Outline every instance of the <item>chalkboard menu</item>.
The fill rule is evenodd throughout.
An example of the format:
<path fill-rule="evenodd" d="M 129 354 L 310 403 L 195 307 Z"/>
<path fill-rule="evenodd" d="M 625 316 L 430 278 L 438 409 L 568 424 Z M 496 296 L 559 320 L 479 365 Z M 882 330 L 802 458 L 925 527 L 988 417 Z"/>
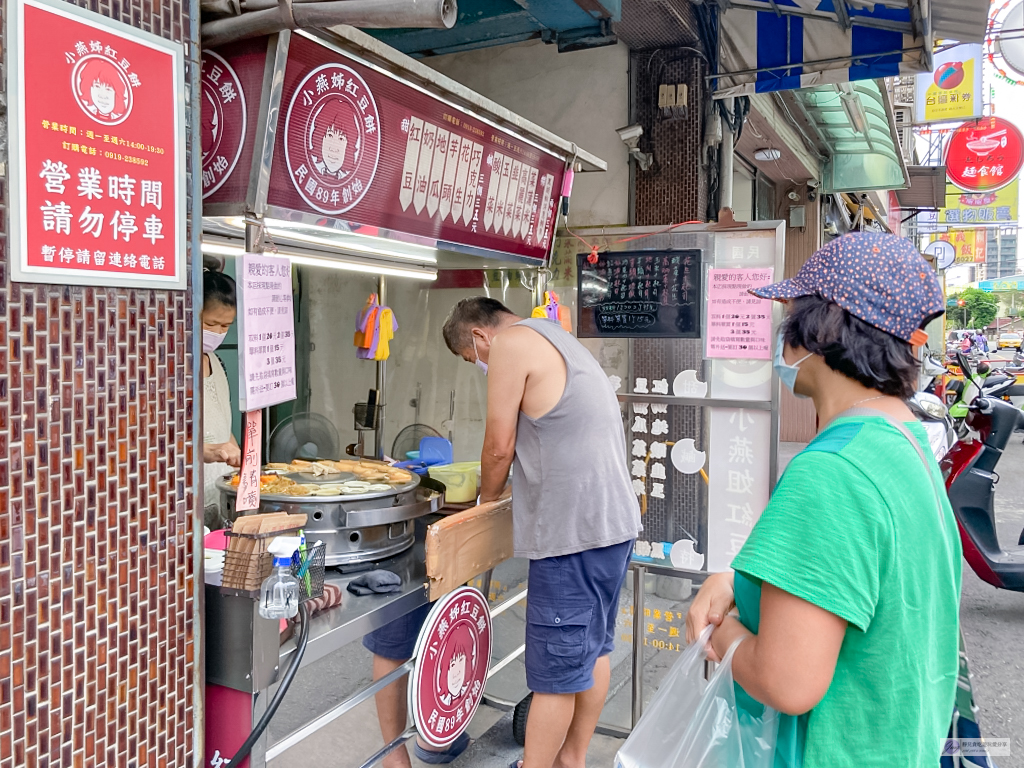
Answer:
<path fill-rule="evenodd" d="M 700 307 L 702 269 L 700 248 L 683 250 L 600 253 L 596 265 L 587 261 L 588 252 L 577 255 L 579 299 L 578 337 L 656 337 L 701 338 Z"/>

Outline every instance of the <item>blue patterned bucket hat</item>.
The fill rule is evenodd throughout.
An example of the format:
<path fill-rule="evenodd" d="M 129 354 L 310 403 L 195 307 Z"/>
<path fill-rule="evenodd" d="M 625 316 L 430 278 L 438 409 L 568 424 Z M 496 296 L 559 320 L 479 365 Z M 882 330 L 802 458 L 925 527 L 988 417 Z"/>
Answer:
<path fill-rule="evenodd" d="M 914 345 L 923 345 L 928 338 L 922 327 L 945 311 L 945 302 L 937 275 L 910 241 L 891 234 L 862 232 L 848 234 L 832 241 L 814 253 L 793 278 L 751 290 L 752 294 L 762 298 L 783 301 L 816 294 L 835 303 L 863 321 Z"/>

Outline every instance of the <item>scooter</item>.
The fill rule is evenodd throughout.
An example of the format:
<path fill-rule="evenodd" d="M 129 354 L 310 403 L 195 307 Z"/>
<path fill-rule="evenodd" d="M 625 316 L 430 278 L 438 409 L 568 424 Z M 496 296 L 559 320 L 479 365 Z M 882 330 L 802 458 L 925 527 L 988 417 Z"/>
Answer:
<path fill-rule="evenodd" d="M 941 397 L 943 388 L 943 381 L 948 372 L 947 368 L 934 356 L 930 354 L 925 356 L 921 362 L 921 367 L 919 379 L 919 391 L 924 392 Z"/>
<path fill-rule="evenodd" d="M 946 403 L 958 435 L 961 439 L 967 434 L 966 419 L 969 413 L 969 406 L 976 398 L 982 396 L 1008 400 L 1011 395 L 1020 397 L 1024 406 L 1024 385 L 1017 385 L 1015 376 L 993 371 L 990 365 L 986 362 L 979 363 L 976 371 L 972 371 L 970 363 L 965 355 L 961 352 L 957 354 L 957 363 L 963 375 L 963 380 L 951 380 L 945 387 Z"/>
<path fill-rule="evenodd" d="M 922 425 L 927 433 L 931 447 L 937 461 L 941 460 L 957 441 L 957 435 L 952 419 L 949 415 L 948 410 L 939 397 L 924 391 L 919 391 L 907 401 L 907 405 Z"/>
<path fill-rule="evenodd" d="M 1001 547 L 996 530 L 994 510 L 994 490 L 999 478 L 995 468 L 1016 427 L 1024 421 L 1024 414 L 1012 405 L 997 398 L 981 396 L 969 404 L 966 422 L 972 435 L 957 442 L 940 463 L 946 482 L 947 493 L 957 521 L 965 558 L 970 566 L 981 579 L 998 588 L 1024 593 L 1024 530 L 1018 541 L 1018 548 L 1006 550 Z"/>

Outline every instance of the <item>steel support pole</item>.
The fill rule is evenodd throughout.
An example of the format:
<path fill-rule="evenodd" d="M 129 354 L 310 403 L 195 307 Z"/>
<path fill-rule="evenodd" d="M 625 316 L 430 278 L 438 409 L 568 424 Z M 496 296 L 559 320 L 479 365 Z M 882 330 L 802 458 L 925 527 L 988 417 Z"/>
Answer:
<path fill-rule="evenodd" d="M 643 642 L 644 588 L 646 570 L 644 566 L 636 565 L 633 570 L 633 644 L 632 667 L 632 727 L 636 727 L 642 715 L 643 705 L 643 672 L 644 650 Z"/>

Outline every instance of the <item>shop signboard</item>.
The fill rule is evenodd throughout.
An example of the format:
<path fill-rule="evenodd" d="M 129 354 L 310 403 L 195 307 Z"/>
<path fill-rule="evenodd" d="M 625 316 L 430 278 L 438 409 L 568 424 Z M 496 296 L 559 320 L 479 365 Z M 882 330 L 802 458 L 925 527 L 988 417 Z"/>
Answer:
<path fill-rule="evenodd" d="M 295 348 L 291 264 L 288 258 L 262 253 L 246 253 L 241 257 L 237 275 L 241 298 L 238 320 L 238 335 L 240 347 L 239 390 L 240 410 L 253 411 L 296 399 Z"/>
<path fill-rule="evenodd" d="M 420 631 L 415 650 L 415 664 L 409 689 L 409 706 L 419 736 L 432 747 L 442 748 L 452 743 L 468 726 L 481 702 L 487 681 L 492 645 L 492 629 L 490 612 L 484 594 L 472 587 L 462 587 L 436 602 Z"/>
<path fill-rule="evenodd" d="M 518 137 L 375 68 L 371 68 L 340 50 L 296 33 L 291 39 L 285 74 L 268 205 L 421 235 L 439 240 L 544 259 L 548 253 L 565 163 Z"/>
<path fill-rule="evenodd" d="M 8 96 L 12 193 L 9 197 L 13 280 L 65 284 L 182 289 L 186 288 L 185 127 L 182 46 L 67 3 L 48 0 L 19 0 L 10 4 L 8 23 Z"/>
<path fill-rule="evenodd" d="M 927 123 L 973 119 L 981 116 L 983 104 L 982 75 L 983 50 L 981 44 L 962 44 L 934 54 L 934 72 L 918 74 L 915 78 L 915 123 Z"/>
<path fill-rule="evenodd" d="M 982 290 L 988 292 L 1005 292 L 1020 291 L 1024 290 L 1024 279 L 1017 277 L 1012 277 L 1006 279 L 984 280 L 979 282 L 978 286 Z"/>
<path fill-rule="evenodd" d="M 268 38 L 256 38 L 221 47 L 217 51 L 203 50 L 201 62 L 201 111 L 202 183 L 204 208 L 215 210 L 218 203 L 239 204 L 247 199 L 255 149 L 268 47 Z"/>
<path fill-rule="evenodd" d="M 950 231 L 933 235 L 932 241 L 944 241 L 953 246 L 955 253 L 954 264 L 964 264 L 985 263 L 987 256 L 987 244 L 988 232 L 984 229 L 951 229 Z"/>
<path fill-rule="evenodd" d="M 747 359 L 771 360 L 772 355 L 772 306 L 769 300 L 760 299 L 750 294 L 749 289 L 771 284 L 774 271 L 770 268 L 756 269 L 710 269 L 708 275 L 708 290 L 706 331 L 705 331 L 707 358 Z"/>
<path fill-rule="evenodd" d="M 326 219 L 342 220 L 352 229 L 378 228 L 481 251 L 504 252 L 541 260 L 548 257 L 565 162 L 525 139 L 362 60 L 345 50 L 296 32 L 289 38 L 279 110 L 272 113 L 273 151 L 267 197 L 268 215 L 291 218 L 304 213 L 312 223 Z M 257 134 L 264 71 L 267 63 L 268 39 L 263 38 L 217 49 L 204 56 L 203 89 L 204 193 L 208 204 L 242 205 L 252 197 L 249 182 L 253 163 L 262 160 L 253 148 L 260 140 Z M 246 134 L 242 149 L 237 149 L 237 136 Z"/>
<path fill-rule="evenodd" d="M 1015 179 L 1000 190 L 977 193 L 966 192 L 951 183 L 947 183 L 945 199 L 946 207 L 935 211 L 922 211 L 919 215 L 919 228 L 926 232 L 953 226 L 974 225 L 981 226 L 1012 223 L 1018 220 L 1019 179 Z"/>
<path fill-rule="evenodd" d="M 944 157 L 948 179 L 959 188 L 969 192 L 991 192 L 1009 185 L 1016 179 L 1024 163 L 1024 137 L 1015 125 L 1004 119 L 993 116 L 962 125 L 947 140 Z"/>
<path fill-rule="evenodd" d="M 707 570 L 712 573 L 727 570 L 768 502 L 770 493 L 770 463 L 766 448 L 771 443 L 771 415 L 769 411 L 752 409 L 712 408 L 710 414 L 710 461 L 708 469 L 708 547 Z"/>

